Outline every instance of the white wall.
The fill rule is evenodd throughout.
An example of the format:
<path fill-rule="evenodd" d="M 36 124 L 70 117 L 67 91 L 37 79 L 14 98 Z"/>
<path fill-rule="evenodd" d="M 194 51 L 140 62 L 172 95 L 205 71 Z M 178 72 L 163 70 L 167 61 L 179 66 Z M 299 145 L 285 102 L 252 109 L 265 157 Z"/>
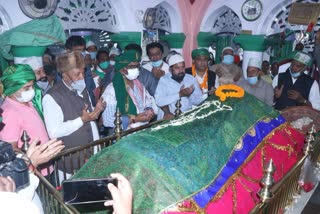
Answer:
<path fill-rule="evenodd" d="M 0 4 L 6 11 L 10 17 L 9 20 L 10 18 L 9 22 L 11 22 L 11 28 L 24 23 L 31 20 L 30 18 L 25 15 L 24 14 L 21 10 L 18 3 L 18 0 L 0 0 Z"/>
<path fill-rule="evenodd" d="M 208 8 L 207 12 L 204 16 L 200 29 L 200 31 L 206 31 L 210 30 L 213 25 L 214 20 L 209 19 L 212 14 L 216 13 L 221 7 L 226 6 L 230 8 L 237 14 L 241 21 L 242 26 L 242 30 L 251 30 L 253 34 L 266 34 L 267 28 L 271 23 L 276 14 L 279 12 L 282 6 L 287 4 L 293 0 L 260 0 L 262 3 L 263 10 L 262 14 L 257 20 L 253 21 L 248 21 L 243 18 L 241 12 L 241 8 L 245 0 L 213 0 Z"/>

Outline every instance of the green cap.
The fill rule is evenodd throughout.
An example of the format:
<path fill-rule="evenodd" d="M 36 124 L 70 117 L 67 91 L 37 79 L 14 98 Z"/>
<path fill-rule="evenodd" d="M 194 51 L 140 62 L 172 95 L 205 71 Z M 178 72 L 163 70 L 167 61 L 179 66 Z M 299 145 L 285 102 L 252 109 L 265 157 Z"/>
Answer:
<path fill-rule="evenodd" d="M 198 56 L 208 56 L 206 57 L 210 58 L 210 55 L 208 50 L 204 48 L 199 48 L 201 49 L 195 49 L 193 50 L 191 55 L 192 57 L 192 59 L 194 59 Z"/>

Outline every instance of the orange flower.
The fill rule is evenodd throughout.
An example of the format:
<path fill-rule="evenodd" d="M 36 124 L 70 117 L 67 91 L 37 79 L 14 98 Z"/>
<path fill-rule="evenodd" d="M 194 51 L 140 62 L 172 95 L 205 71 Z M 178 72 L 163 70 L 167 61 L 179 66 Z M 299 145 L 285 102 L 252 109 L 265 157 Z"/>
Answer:
<path fill-rule="evenodd" d="M 222 102 L 226 100 L 227 97 L 233 97 L 240 98 L 244 96 L 244 89 L 236 85 L 230 84 L 226 85 L 223 85 L 218 87 L 215 92 L 215 95 L 219 97 Z"/>
<path fill-rule="evenodd" d="M 208 67 L 205 72 L 203 81 L 202 83 L 198 82 L 200 87 L 203 91 L 203 89 L 208 89 Z M 195 78 L 196 77 L 196 73 L 195 66 L 193 63 L 192 68 L 192 74 Z"/>

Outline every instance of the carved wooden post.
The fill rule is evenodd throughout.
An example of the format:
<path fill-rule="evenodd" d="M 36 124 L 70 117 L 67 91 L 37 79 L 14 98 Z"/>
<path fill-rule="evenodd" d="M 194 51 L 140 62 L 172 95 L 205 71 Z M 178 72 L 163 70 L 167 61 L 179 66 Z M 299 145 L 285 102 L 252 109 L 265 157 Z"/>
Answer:
<path fill-rule="evenodd" d="M 259 196 L 261 201 L 265 203 L 269 202 L 272 198 L 273 196 L 271 189 L 274 184 L 273 173 L 274 175 L 275 169 L 272 158 L 270 160 L 267 166 L 265 167 L 264 172 L 264 176 L 261 181 L 262 189 L 258 192 L 258 196 Z"/>
<path fill-rule="evenodd" d="M 117 108 L 115 115 L 115 122 L 114 120 L 115 127 L 114 132 L 117 137 L 117 141 L 120 140 L 121 136 L 122 129 L 122 125 L 121 114 L 119 108 Z"/>
<path fill-rule="evenodd" d="M 25 154 L 28 149 L 29 147 L 29 144 L 28 144 L 30 140 L 30 138 L 25 130 L 24 130 L 21 137 L 21 141 L 23 142 L 23 145 L 21 149 Z"/>
<path fill-rule="evenodd" d="M 181 103 L 181 99 L 179 99 L 175 105 L 176 106 L 175 115 L 177 117 L 181 115 L 182 114 L 181 107 L 182 106 Z"/>

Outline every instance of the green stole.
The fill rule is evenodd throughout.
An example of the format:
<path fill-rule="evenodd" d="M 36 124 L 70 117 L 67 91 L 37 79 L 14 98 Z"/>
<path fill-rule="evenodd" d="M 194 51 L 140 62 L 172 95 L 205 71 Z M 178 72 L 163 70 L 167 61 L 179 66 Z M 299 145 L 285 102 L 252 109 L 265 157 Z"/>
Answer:
<path fill-rule="evenodd" d="M 125 83 L 122 75 L 120 72 L 116 72 L 116 73 L 113 79 L 113 85 L 115 92 L 117 103 L 117 109 L 118 107 L 122 115 L 135 115 L 137 114 L 137 110 L 135 105 L 132 100 L 130 96 L 127 92 Z"/>
<path fill-rule="evenodd" d="M 42 91 L 36 83 L 34 85 L 35 95 L 33 99 L 32 98 L 32 103 L 34 107 L 37 111 L 42 120 L 44 119 L 43 115 L 42 100 Z"/>

